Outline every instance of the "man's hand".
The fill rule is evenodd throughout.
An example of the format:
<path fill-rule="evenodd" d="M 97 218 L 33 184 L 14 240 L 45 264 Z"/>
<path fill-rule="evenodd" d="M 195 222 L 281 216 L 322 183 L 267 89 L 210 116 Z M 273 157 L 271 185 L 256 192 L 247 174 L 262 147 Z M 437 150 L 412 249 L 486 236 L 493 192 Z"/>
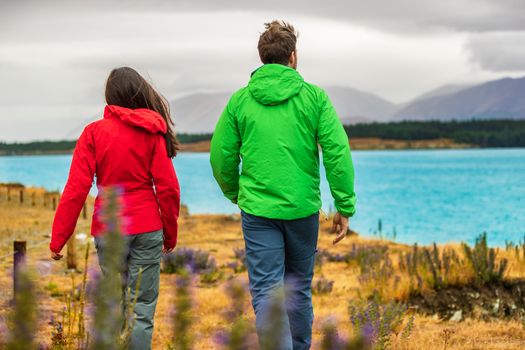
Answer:
<path fill-rule="evenodd" d="M 57 260 L 57 261 L 62 259 L 63 255 L 59 254 L 60 253 L 56 253 L 52 251 L 51 252 L 51 259 L 56 260 Z"/>
<path fill-rule="evenodd" d="M 333 245 L 337 244 L 339 242 L 346 236 L 349 226 L 349 218 L 342 216 L 338 211 L 333 218 L 333 223 L 331 232 L 333 233 L 337 233 L 336 237 L 333 241 Z"/>

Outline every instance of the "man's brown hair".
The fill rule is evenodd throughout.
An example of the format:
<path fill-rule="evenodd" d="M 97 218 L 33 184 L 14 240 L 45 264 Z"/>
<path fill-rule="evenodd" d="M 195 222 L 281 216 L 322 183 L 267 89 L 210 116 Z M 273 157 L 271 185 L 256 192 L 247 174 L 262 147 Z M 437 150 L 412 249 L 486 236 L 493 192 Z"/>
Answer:
<path fill-rule="evenodd" d="M 265 64 L 271 64 L 269 63 L 288 65 L 291 53 L 296 50 L 296 45 L 298 33 L 297 33 L 292 25 L 283 21 L 274 20 L 270 23 L 265 23 L 266 30 L 260 36 L 258 44 L 258 50 L 261 61 Z"/>

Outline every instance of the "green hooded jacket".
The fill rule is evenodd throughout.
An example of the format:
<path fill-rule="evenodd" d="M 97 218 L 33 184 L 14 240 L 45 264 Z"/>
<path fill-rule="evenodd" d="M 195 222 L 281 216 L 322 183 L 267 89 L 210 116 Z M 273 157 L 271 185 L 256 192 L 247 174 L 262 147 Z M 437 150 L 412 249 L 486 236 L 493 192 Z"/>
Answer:
<path fill-rule="evenodd" d="M 276 64 L 265 64 L 254 72 L 248 85 L 233 94 L 218 122 L 211 143 L 210 159 L 214 176 L 225 196 L 247 213 L 267 218 L 291 220 L 306 217 L 319 211 L 321 205 L 318 143 L 323 151 L 323 161 L 336 209 L 344 216 L 351 216 L 355 213 L 354 173 L 348 138 L 336 113 L 327 95 L 321 88 L 305 82 L 297 71 L 287 66 Z"/>

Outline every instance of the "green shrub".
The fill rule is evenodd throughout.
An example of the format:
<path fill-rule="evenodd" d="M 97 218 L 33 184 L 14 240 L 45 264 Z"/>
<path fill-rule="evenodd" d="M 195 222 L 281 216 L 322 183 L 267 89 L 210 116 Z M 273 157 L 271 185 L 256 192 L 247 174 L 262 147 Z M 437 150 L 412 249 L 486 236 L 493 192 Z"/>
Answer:
<path fill-rule="evenodd" d="M 508 265 L 508 259 L 503 259 L 498 263 L 496 260 L 497 251 L 493 248 L 489 248 L 487 241 L 487 234 L 484 233 L 478 237 L 473 248 L 464 243 L 462 244 L 465 255 L 474 273 L 476 283 L 483 285 L 489 283 L 501 281 L 503 278 Z"/>

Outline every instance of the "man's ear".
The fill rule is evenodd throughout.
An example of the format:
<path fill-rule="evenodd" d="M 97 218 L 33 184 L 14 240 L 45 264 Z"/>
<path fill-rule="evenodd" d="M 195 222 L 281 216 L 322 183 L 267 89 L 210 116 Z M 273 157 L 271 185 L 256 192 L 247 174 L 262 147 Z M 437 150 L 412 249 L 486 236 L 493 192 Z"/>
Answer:
<path fill-rule="evenodd" d="M 294 51 L 292 51 L 290 55 L 289 60 L 288 66 L 294 69 L 298 68 L 297 67 L 297 54 L 295 49 Z"/>

